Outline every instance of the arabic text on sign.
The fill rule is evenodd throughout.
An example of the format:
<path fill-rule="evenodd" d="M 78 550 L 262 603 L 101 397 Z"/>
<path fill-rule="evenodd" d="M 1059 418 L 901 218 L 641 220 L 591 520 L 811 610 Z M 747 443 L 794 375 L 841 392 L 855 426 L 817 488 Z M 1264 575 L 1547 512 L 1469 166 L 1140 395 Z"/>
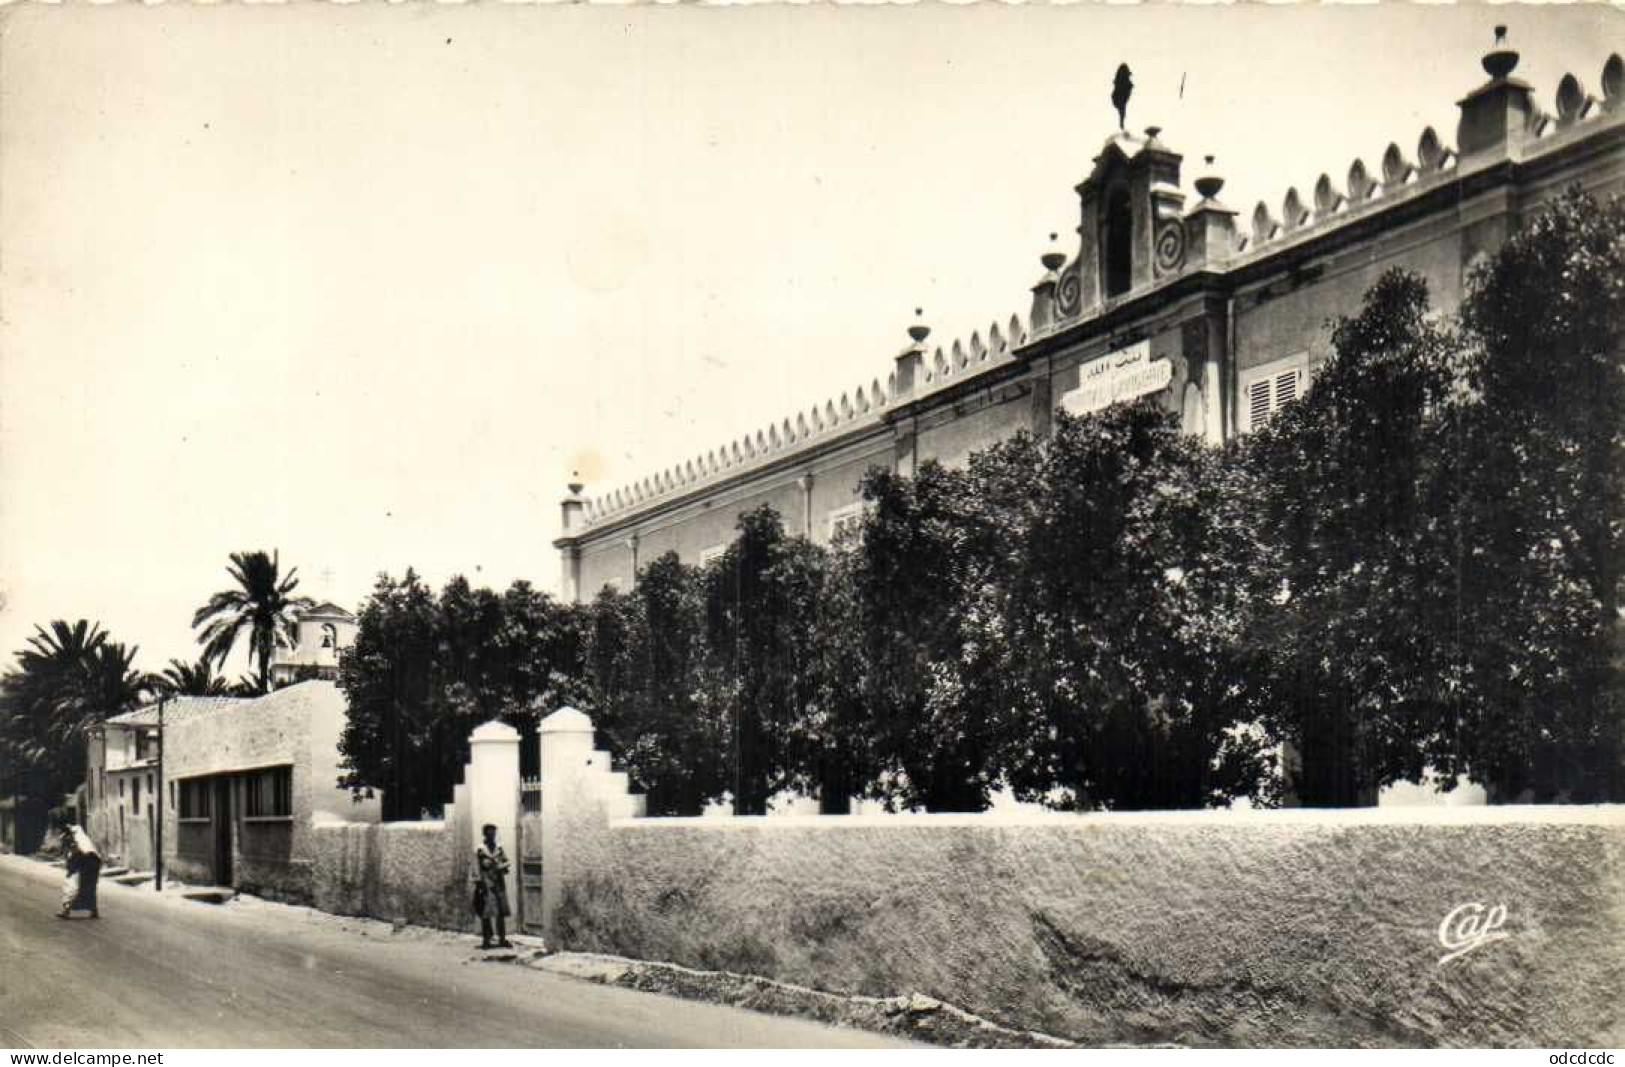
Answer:
<path fill-rule="evenodd" d="M 1061 406 L 1070 413 L 1080 415 L 1098 411 L 1114 403 L 1131 399 L 1166 388 L 1172 380 L 1172 366 L 1169 360 L 1150 360 L 1149 341 L 1142 341 L 1080 366 L 1080 386 L 1061 397 Z"/>

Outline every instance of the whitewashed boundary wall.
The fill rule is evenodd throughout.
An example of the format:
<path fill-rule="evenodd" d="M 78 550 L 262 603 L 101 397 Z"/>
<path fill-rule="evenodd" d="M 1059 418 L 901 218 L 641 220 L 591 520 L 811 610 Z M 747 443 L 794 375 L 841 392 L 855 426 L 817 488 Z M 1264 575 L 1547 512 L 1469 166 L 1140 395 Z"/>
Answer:
<path fill-rule="evenodd" d="M 751 973 L 839 992 L 885 995 L 922 992 L 1002 1022 L 1092 1043 L 1172 1042 L 1190 1045 L 1610 1045 L 1625 1042 L 1625 810 L 1617 806 L 1432 808 L 1020 816 L 843 816 L 655 819 L 635 817 L 638 801 L 591 746 L 591 720 L 566 708 L 542 724 L 545 911 L 549 946 Z"/>
<path fill-rule="evenodd" d="M 461 930 L 478 928 L 470 906 L 475 875 L 474 855 L 484 823 L 497 824 L 500 843 L 518 869 L 519 733 L 501 722 L 487 722 L 470 736 L 472 757 L 440 820 L 368 824 L 320 820 L 312 828 L 312 903 L 321 910 Z M 516 882 L 510 873 L 509 900 L 517 903 Z"/>

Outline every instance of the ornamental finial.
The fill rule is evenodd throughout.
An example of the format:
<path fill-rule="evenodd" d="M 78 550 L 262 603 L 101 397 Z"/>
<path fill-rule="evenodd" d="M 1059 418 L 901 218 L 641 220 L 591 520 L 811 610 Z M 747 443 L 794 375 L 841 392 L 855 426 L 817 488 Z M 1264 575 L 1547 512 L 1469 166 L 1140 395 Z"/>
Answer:
<path fill-rule="evenodd" d="M 908 334 L 917 346 L 923 344 L 930 333 L 930 327 L 923 322 L 923 309 L 916 307 L 915 312 L 917 321 L 908 327 Z"/>

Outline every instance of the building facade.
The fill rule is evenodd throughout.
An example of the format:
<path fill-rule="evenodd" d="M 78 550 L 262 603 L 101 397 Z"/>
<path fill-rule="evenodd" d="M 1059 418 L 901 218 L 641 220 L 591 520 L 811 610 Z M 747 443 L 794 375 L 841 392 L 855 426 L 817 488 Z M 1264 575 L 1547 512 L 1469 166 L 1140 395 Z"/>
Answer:
<path fill-rule="evenodd" d="M 129 867 L 150 871 L 161 838 L 165 868 L 181 881 L 242 888 L 272 898 L 307 900 L 312 896 L 314 827 L 322 822 L 375 823 L 380 819 L 380 797 L 357 799 L 338 785 L 342 761 L 338 746 L 348 713 L 345 699 L 333 681 L 306 680 L 257 698 L 172 698 L 165 702 L 161 737 L 156 703 L 110 719 L 91 736 L 85 794 L 89 832 L 108 858 Z"/>
<path fill-rule="evenodd" d="M 151 705 L 111 718 L 91 729 L 87 737 L 87 778 L 81 791 L 85 827 L 105 858 L 138 870 L 152 870 L 157 849 L 160 727 L 157 705 Z M 227 697 L 175 697 L 165 702 L 164 728 L 178 731 L 187 719 L 253 702 Z"/>
<path fill-rule="evenodd" d="M 1562 78 L 1548 112 L 1515 73 L 1519 56 L 1501 42 L 1481 60 L 1487 79 L 1460 99 L 1453 149 L 1430 127 L 1411 151 L 1392 143 L 1375 167 L 1357 159 L 1338 175 L 1323 174 L 1307 194 L 1289 189 L 1278 208 L 1261 202 L 1244 218 L 1221 199 L 1223 180 L 1208 167 L 1185 189 L 1185 161 L 1153 128 L 1108 137 L 1076 191 L 1081 215 L 1075 251 L 1047 250 L 1025 322 L 1019 316 L 935 348 L 923 320 L 909 327 L 910 342 L 883 377 L 638 482 L 589 499 L 575 483 L 562 503 L 561 594 L 572 602 L 591 598 L 605 585 L 630 588 L 639 567 L 672 550 L 686 563 L 706 563 L 732 540 L 739 513 L 770 503 L 790 530 L 824 543 L 860 514 L 859 482 L 876 465 L 907 475 L 929 458 L 951 465 L 1021 429 L 1044 436 L 1058 408 L 1080 413 L 1151 393 L 1191 432 L 1216 443 L 1244 434 L 1302 395 L 1330 351 L 1329 319 L 1356 311 L 1366 290 L 1389 268 L 1406 268 L 1427 279 L 1436 308 L 1456 310 L 1471 267 L 1507 239 L 1523 215 L 1575 184 L 1602 198 L 1625 189 L 1625 66 L 1617 53 L 1607 58 L 1596 97 L 1572 74 Z"/>

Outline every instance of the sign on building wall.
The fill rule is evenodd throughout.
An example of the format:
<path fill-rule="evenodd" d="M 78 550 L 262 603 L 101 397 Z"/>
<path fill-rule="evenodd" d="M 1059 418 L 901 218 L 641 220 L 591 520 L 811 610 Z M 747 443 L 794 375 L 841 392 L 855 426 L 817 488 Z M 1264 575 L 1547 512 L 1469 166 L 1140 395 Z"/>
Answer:
<path fill-rule="evenodd" d="M 1060 407 L 1075 416 L 1100 411 L 1112 404 L 1128 400 L 1166 388 L 1172 380 L 1172 363 L 1167 359 L 1150 360 L 1150 341 L 1141 341 L 1079 366 L 1079 386 L 1060 398 Z"/>

